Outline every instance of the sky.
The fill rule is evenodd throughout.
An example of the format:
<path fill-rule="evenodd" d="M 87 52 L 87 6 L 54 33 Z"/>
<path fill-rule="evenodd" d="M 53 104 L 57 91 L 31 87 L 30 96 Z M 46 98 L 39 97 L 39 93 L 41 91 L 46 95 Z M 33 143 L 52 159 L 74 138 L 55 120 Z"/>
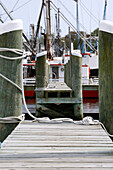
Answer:
<path fill-rule="evenodd" d="M 30 34 L 30 24 L 34 24 L 36 26 L 40 11 L 42 0 L 1 0 L 1 1 L 5 7 L 10 13 L 14 20 L 15 19 L 22 19 L 23 23 L 23 31 L 28 37 Z M 99 24 L 103 17 L 105 0 L 77 0 L 79 1 L 78 6 L 79 4 L 79 27 L 80 31 L 85 31 L 88 33 L 89 33 L 98 27 L 99 27 Z M 67 18 L 71 23 L 72 24 L 76 27 L 76 2 L 73 0 L 52 0 L 52 1 L 60 10 Z M 108 0 L 107 4 L 106 19 L 112 21 L 113 21 L 113 17 L 112 13 L 113 7 L 113 0 Z M 60 19 L 61 35 L 62 36 L 68 34 L 68 26 L 64 21 L 63 19 Z M 51 24 L 52 32 L 55 32 L 55 13 L 56 13 L 52 7 L 51 8 Z M 0 6 L 0 16 L 3 21 L 6 22 L 9 20 L 10 20 Z M 44 19 L 45 21 L 45 16 L 43 11 L 43 16 L 42 18 L 41 25 L 43 28 L 44 29 L 45 24 Z"/>

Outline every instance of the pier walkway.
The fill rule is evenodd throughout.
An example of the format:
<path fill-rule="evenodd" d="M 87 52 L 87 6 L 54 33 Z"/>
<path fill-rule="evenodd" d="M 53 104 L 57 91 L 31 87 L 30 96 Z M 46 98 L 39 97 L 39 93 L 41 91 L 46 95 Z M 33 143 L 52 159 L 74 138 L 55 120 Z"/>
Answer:
<path fill-rule="evenodd" d="M 100 125 L 76 125 L 72 123 L 52 124 L 32 122 L 30 121 L 25 121 L 17 126 L 15 130 L 8 137 L 3 143 L 0 152 L 0 170 L 26 170 L 50 170 L 50 169 L 54 170 L 58 169 L 59 170 L 82 170 L 80 169 L 87 170 L 102 170 L 100 169 L 107 170 L 113 170 L 113 143 L 103 130 Z"/>

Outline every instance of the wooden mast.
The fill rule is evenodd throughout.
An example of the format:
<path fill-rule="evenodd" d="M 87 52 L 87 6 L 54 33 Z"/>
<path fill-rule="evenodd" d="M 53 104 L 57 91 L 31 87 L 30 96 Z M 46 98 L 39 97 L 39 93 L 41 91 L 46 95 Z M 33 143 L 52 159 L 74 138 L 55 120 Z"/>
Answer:
<path fill-rule="evenodd" d="M 47 55 L 49 59 L 52 59 L 51 50 L 51 22 L 50 9 L 50 0 L 46 0 L 46 11 L 47 25 L 47 30 L 46 43 Z"/>

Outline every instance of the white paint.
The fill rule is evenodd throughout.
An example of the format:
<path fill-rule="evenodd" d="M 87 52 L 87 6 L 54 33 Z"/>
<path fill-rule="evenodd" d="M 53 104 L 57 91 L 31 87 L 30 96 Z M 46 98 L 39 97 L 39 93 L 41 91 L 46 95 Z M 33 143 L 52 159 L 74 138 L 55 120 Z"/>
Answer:
<path fill-rule="evenodd" d="M 107 32 L 113 34 L 113 22 L 106 20 L 102 20 L 100 23 L 99 31 Z"/>
<path fill-rule="evenodd" d="M 43 51 L 45 52 L 38 53 L 36 57 L 40 57 L 46 55 L 47 55 L 47 51 Z"/>
<path fill-rule="evenodd" d="M 82 57 L 80 50 L 73 50 L 72 53 L 73 56 Z"/>
<path fill-rule="evenodd" d="M 23 24 L 22 20 L 18 19 L 16 20 L 8 21 L 8 22 L 0 24 L 0 35 L 2 35 L 2 34 L 14 31 L 19 30 L 23 30 Z"/>

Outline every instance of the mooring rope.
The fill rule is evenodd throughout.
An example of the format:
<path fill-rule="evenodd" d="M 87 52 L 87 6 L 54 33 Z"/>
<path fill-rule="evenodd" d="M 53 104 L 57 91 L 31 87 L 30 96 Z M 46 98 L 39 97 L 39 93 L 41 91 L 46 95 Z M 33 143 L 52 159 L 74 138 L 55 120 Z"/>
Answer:
<path fill-rule="evenodd" d="M 18 86 L 18 85 L 8 78 L 2 74 L 0 72 L 0 77 L 4 78 L 4 79 L 20 90 L 22 94 L 23 103 L 26 110 L 30 117 L 34 119 L 35 120 L 39 121 L 44 120 L 51 120 L 47 117 L 42 118 L 38 118 L 31 114 L 27 106 L 25 99 L 24 91 L 23 78 L 23 67 L 22 70 L 22 88 Z M 1 55 L 0 54 L 0 58 L 1 58 L 9 60 L 15 60 L 25 58 L 27 54 L 26 52 L 19 49 L 2 48 L 0 48 L 0 51 L 3 51 L 1 52 L 6 51 L 4 52 L 8 51 L 13 52 L 13 53 L 21 55 L 22 56 L 11 58 L 13 57 L 9 57 Z M 9 118 L 5 117 L 7 118 L 0 118 L 0 123 L 1 123 L 9 122 L 7 120 L 10 119 L 9 121 L 12 122 L 11 121 L 11 118 L 13 123 L 14 122 L 14 118 L 13 116 L 13 120 L 12 117 L 7 117 Z M 21 116 L 17 117 L 15 117 L 15 119 L 19 118 L 19 120 Z"/>
<path fill-rule="evenodd" d="M 9 57 L 2 55 L 0 55 L 0 59 L 1 58 L 9 60 L 14 60 L 21 59 L 26 57 L 26 53 L 23 51 L 19 49 L 14 49 L 4 48 L 0 48 L 0 52 L 4 52 L 9 51 L 22 56 L 17 57 L 15 57 L 11 58 L 13 57 Z M 3 118 L 0 117 L 0 123 L 17 123 L 23 121 L 25 118 L 25 114 L 23 114 L 17 117 L 12 116 Z M 2 74 L 0 72 L 0 77 L 1 77 L 7 81 L 18 89 L 22 92 L 22 88 L 15 83 L 11 80 Z"/>
<path fill-rule="evenodd" d="M 1 58 L 9 60 L 16 60 L 25 58 L 27 53 L 23 50 L 17 49 L 4 48 L 0 48 L 0 52 L 11 52 L 22 56 L 13 57 L 9 57 L 2 55 L 0 55 L 0 59 Z"/>

